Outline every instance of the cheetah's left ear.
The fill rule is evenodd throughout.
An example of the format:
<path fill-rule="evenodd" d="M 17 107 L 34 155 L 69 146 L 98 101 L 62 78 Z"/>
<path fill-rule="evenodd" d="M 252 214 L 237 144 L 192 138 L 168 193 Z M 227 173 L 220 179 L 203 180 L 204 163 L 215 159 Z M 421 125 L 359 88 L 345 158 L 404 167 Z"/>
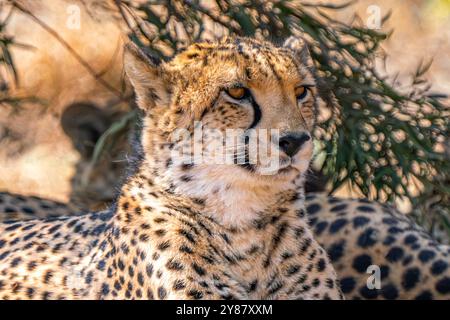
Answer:
<path fill-rule="evenodd" d="M 147 111 L 157 103 L 160 105 L 165 103 L 168 101 L 169 95 L 168 85 L 164 79 L 164 72 L 160 65 L 158 60 L 147 55 L 134 44 L 130 42 L 125 46 L 124 53 L 124 68 L 127 75 L 136 92 L 137 102 L 138 106 L 145 111 Z"/>
<path fill-rule="evenodd" d="M 300 37 L 294 36 L 290 36 L 290 37 L 286 39 L 283 45 L 283 47 L 287 48 L 293 51 L 301 63 L 307 66 L 313 66 L 313 62 L 306 41 Z"/>

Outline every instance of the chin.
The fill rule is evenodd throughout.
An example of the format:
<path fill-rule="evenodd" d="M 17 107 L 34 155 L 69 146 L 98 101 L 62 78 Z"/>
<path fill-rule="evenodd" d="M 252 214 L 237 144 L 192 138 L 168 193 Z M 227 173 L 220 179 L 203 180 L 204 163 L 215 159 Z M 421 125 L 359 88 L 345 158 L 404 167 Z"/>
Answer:
<path fill-rule="evenodd" d="M 302 176 L 306 170 L 301 171 L 296 167 L 290 165 L 282 167 L 269 171 L 265 168 L 260 168 L 255 165 L 253 172 L 248 173 L 254 177 L 257 181 L 267 183 L 271 186 L 279 185 L 279 183 L 284 184 L 290 184 L 300 176 Z"/>
<path fill-rule="evenodd" d="M 263 177 L 274 180 L 278 179 L 283 180 L 295 178 L 299 176 L 304 174 L 308 170 L 310 163 L 310 158 L 305 159 L 294 159 L 287 161 L 281 161 L 279 165 L 277 165 L 270 167 L 266 167 L 255 165 L 252 168 L 252 172 L 257 175 Z"/>

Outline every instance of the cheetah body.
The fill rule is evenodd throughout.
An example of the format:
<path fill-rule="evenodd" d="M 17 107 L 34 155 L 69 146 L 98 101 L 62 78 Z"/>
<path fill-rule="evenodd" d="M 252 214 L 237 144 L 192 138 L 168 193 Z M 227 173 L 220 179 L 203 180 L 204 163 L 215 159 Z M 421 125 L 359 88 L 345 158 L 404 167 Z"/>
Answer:
<path fill-rule="evenodd" d="M 305 217 L 303 186 L 304 174 L 308 167 L 312 152 L 312 144 L 307 133 L 313 126 L 316 89 L 309 59 L 302 40 L 291 38 L 280 48 L 270 43 L 246 38 L 226 38 L 219 42 L 194 44 L 170 61 L 159 64 L 131 45 L 125 52 L 125 70 L 134 87 L 142 116 L 141 138 L 136 147 L 140 155 L 111 210 L 70 217 L 5 223 L 0 226 L 0 298 L 131 299 L 343 299 L 336 274 L 324 250 L 313 237 Z M 191 164 L 175 161 L 173 151 L 187 143 L 172 138 L 180 127 L 195 138 L 195 122 L 201 120 L 205 127 L 221 132 L 231 129 L 278 129 L 283 134 L 301 136 L 303 146 L 281 158 L 282 171 L 270 176 L 262 175 L 262 161 L 219 165 L 209 161 Z M 238 97 L 231 94 L 231 88 L 246 87 L 246 96 Z M 238 154 L 248 155 L 248 146 L 240 139 Z M 302 90 L 301 98 L 295 96 L 299 85 Z M 212 135 L 205 135 L 205 140 L 210 143 Z"/>
<path fill-rule="evenodd" d="M 448 266 L 450 247 L 438 243 L 407 217 L 388 206 L 364 200 L 339 199 L 321 194 L 307 194 L 305 201 L 309 222 L 315 237 L 327 252 L 338 275 L 343 293 L 347 299 L 450 299 L 450 274 Z M 94 229 L 104 225 L 104 220 L 110 218 L 111 214 L 106 212 L 95 216 Z M 368 282 L 374 284 L 370 279 L 379 270 L 380 288 L 368 289 Z M 21 210 L 19 205 L 15 218 L 19 220 L 28 220 L 33 216 Z M 41 208 L 40 216 L 54 214 L 53 209 Z M 0 221 L 5 221 L 11 216 L 7 213 L 1 212 Z M 47 201 L 34 198 L 30 201 L 47 203 Z M 67 209 L 74 216 L 79 211 Z M 375 272 L 369 266 L 380 267 Z M 55 223 L 60 224 L 68 218 L 64 218 Z M 77 224 L 67 221 L 75 229 Z M 13 199 L 15 195 L 10 195 L 8 199 Z M 15 203 L 22 202 L 16 199 Z M 34 207 L 39 207 L 37 202 Z"/>

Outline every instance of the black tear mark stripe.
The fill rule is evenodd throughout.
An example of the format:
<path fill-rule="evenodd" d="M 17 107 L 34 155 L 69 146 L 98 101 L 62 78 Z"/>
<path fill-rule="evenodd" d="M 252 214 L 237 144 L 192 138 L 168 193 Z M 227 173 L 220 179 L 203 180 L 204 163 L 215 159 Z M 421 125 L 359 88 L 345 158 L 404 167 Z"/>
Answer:
<path fill-rule="evenodd" d="M 254 128 L 260 121 L 262 116 L 261 108 L 260 107 L 253 97 L 252 97 L 251 101 L 254 112 L 254 118 L 252 123 L 248 129 L 247 130 Z"/>

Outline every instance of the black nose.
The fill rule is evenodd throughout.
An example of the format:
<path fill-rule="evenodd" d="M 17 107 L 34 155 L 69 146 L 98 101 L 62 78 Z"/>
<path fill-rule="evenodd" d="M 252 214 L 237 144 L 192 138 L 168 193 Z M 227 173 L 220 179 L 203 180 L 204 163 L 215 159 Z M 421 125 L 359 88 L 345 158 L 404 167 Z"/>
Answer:
<path fill-rule="evenodd" d="M 306 133 L 302 132 L 304 133 L 290 133 L 281 137 L 279 141 L 279 145 L 280 149 L 286 153 L 287 155 L 291 157 L 295 155 L 301 148 L 304 143 L 311 139 L 310 135 Z"/>

